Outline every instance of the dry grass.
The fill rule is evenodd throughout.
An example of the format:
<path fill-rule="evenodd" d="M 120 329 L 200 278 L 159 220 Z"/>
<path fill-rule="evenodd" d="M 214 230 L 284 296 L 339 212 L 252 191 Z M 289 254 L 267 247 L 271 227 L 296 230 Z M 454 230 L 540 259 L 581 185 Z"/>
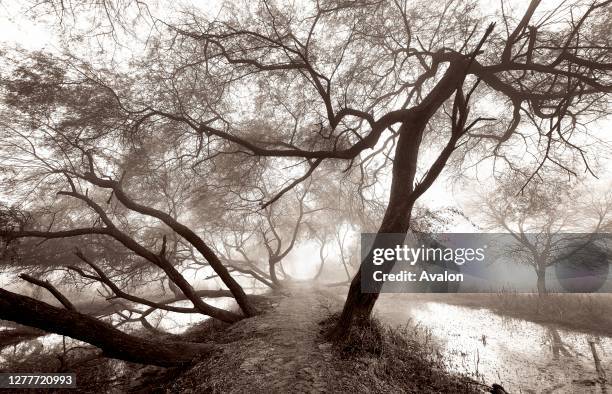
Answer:
<path fill-rule="evenodd" d="M 552 324 L 569 329 L 600 335 L 612 336 L 612 294 L 575 294 L 551 293 L 541 296 L 534 294 L 506 291 L 492 294 L 433 294 L 422 297 L 429 300 L 476 308 L 486 308 L 500 315 L 518 318 L 544 324 Z"/>
<path fill-rule="evenodd" d="M 408 324 L 398 328 L 385 325 L 378 320 L 374 318 L 353 326 L 350 332 L 345 339 L 335 345 L 336 351 L 340 358 L 345 361 L 344 368 L 347 373 L 352 374 L 354 368 L 358 368 L 364 360 L 371 366 L 372 375 L 367 377 L 373 381 L 382 380 L 405 393 L 482 393 L 484 386 L 465 376 L 451 373 L 447 371 L 443 356 L 432 340 L 429 332 Z M 336 321 L 338 314 L 332 314 L 321 323 L 323 331 L 329 330 Z"/>

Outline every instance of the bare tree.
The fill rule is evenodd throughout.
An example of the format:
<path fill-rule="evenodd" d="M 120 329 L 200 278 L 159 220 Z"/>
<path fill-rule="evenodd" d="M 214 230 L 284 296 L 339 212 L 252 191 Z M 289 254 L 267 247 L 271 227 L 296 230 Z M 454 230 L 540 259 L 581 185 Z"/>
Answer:
<path fill-rule="evenodd" d="M 489 229 L 496 229 L 510 234 L 514 238 L 515 243 L 505 246 L 504 253 L 508 254 L 512 262 L 522 263 L 533 267 L 537 277 L 537 290 L 540 295 L 546 294 L 546 271 L 574 249 L 585 243 L 590 243 L 609 225 L 612 200 L 609 195 L 595 200 L 586 187 L 577 182 L 570 183 L 558 174 L 548 174 L 537 178 L 525 186 L 526 177 L 518 173 L 512 173 L 499 182 L 498 187 L 484 197 L 478 208 Z"/>

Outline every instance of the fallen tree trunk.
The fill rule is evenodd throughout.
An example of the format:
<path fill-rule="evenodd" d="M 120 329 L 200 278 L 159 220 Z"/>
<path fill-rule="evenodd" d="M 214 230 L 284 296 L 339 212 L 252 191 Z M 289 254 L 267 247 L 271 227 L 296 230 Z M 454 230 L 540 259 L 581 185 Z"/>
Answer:
<path fill-rule="evenodd" d="M 104 322 L 90 316 L 71 310 L 58 308 L 35 299 L 8 291 L 0 288 L 0 319 L 12 321 L 23 325 L 40 329 L 48 332 L 67 336 L 88 343 L 101 349 L 105 357 L 114 358 L 130 362 L 168 367 L 184 365 L 192 363 L 199 358 L 211 353 L 217 346 L 209 344 L 170 341 L 164 341 L 142 338 L 125 333 Z"/>
<path fill-rule="evenodd" d="M 16 345 L 23 341 L 37 338 L 46 334 L 44 331 L 29 327 L 25 327 L 21 328 L 16 328 L 10 329 L 0 330 L 0 350 L 8 346 Z"/>

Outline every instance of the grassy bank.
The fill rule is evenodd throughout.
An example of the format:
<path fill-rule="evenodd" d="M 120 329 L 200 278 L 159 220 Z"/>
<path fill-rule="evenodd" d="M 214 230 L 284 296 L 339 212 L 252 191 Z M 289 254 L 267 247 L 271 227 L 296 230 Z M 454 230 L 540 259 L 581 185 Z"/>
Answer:
<path fill-rule="evenodd" d="M 435 294 L 419 295 L 418 299 L 435 301 L 474 308 L 486 308 L 500 315 L 523 319 L 542 324 L 549 324 L 568 329 L 612 337 L 612 294 L 570 294 L 552 293 L 543 295 L 509 292 L 501 292 L 492 294 Z"/>
<path fill-rule="evenodd" d="M 335 387 L 344 392 L 355 392 L 357 387 L 371 387 L 373 392 L 438 393 L 481 393 L 487 387 L 465 376 L 447 372 L 445 358 L 436 344 L 432 341 L 429 333 L 422 328 L 410 325 L 394 327 L 381 323 L 377 318 L 353 326 L 347 338 L 334 345 L 334 350 L 342 369 L 349 376 L 362 376 L 362 381 L 345 387 Z M 336 321 L 338 314 L 333 314 L 321 322 L 322 332 L 329 330 Z M 368 366 L 367 373 L 362 373 L 363 365 Z"/>

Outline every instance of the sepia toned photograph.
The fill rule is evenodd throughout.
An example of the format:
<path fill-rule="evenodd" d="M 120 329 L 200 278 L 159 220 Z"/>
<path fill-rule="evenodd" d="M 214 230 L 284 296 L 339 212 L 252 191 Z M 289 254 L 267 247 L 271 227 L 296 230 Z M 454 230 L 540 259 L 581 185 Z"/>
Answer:
<path fill-rule="evenodd" d="M 0 0 L 0 393 L 373 393 L 612 394 L 612 37 L 612 0 Z"/>

